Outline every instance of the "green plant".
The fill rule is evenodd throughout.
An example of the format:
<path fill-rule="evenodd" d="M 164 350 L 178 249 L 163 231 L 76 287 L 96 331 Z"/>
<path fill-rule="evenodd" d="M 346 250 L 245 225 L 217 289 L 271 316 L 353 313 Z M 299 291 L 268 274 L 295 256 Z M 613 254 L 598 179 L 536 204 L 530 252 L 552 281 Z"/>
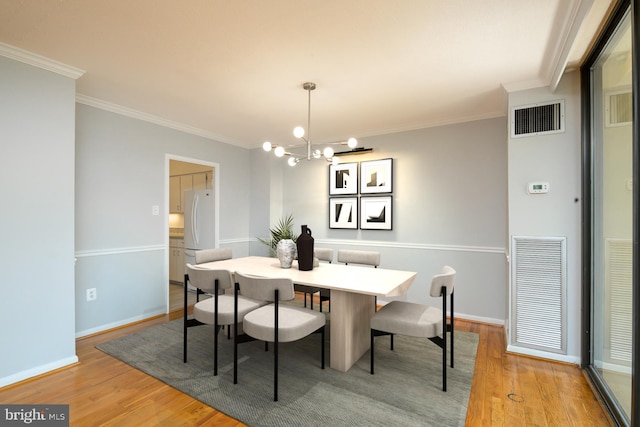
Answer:
<path fill-rule="evenodd" d="M 270 238 L 258 238 L 259 241 L 269 247 L 271 256 L 276 256 L 276 247 L 279 241 L 285 239 L 290 239 L 296 242 L 298 237 L 298 235 L 293 232 L 294 220 L 293 215 L 289 213 L 289 215 L 280 219 L 274 227 L 270 228 Z"/>

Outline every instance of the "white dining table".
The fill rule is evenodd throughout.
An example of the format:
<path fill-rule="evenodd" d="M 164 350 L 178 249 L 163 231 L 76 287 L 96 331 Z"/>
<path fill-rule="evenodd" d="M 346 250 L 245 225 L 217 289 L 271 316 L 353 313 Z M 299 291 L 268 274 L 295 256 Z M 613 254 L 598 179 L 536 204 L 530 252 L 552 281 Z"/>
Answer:
<path fill-rule="evenodd" d="M 321 263 L 309 271 L 300 271 L 295 261 L 291 268 L 281 268 L 278 258 L 251 256 L 199 264 L 197 267 L 219 269 L 272 278 L 290 278 L 295 284 L 306 285 L 330 290 L 331 306 L 330 337 L 330 368 L 345 372 L 370 348 L 370 319 L 375 310 L 375 296 L 386 297 L 404 295 L 413 282 L 417 272 L 330 263 Z"/>

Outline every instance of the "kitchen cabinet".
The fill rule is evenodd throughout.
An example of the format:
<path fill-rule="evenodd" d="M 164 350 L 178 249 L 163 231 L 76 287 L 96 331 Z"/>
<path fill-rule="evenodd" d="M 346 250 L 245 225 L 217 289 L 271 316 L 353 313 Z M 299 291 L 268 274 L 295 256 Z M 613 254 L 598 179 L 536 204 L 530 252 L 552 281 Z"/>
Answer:
<path fill-rule="evenodd" d="M 209 189 L 213 188 L 211 179 L 212 179 L 212 172 L 203 172 L 201 173 L 196 173 L 192 175 L 193 185 L 193 190 Z"/>
<path fill-rule="evenodd" d="M 184 213 L 184 192 L 193 189 L 193 177 L 190 175 L 179 175 L 170 177 L 170 213 Z"/>
<path fill-rule="evenodd" d="M 169 278 L 170 282 L 182 284 L 184 283 L 185 266 L 184 255 L 184 239 L 178 238 L 170 238 L 169 255 Z"/>

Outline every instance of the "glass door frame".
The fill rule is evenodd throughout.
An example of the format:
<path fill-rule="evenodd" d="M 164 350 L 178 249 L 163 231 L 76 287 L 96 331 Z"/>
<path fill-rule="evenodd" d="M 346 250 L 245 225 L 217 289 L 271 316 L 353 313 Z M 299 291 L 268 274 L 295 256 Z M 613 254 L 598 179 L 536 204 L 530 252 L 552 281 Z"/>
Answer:
<path fill-rule="evenodd" d="M 581 366 L 618 425 L 640 426 L 640 393 L 637 375 L 640 370 L 640 330 L 640 292 L 638 281 L 640 274 L 639 244 L 640 240 L 640 131 L 640 74 L 638 68 L 640 64 L 640 12 L 640 0 L 620 0 L 615 6 L 601 33 L 581 68 L 582 138 L 582 300 L 582 319 Z M 592 107 L 591 103 L 593 86 L 591 70 L 629 9 L 632 29 L 632 73 L 633 119 L 632 141 L 633 149 L 633 179 L 632 192 L 633 226 L 632 307 L 632 354 L 631 411 L 630 424 L 614 396 L 610 394 L 601 377 L 591 363 L 592 329 L 592 299 L 593 275 L 592 224 L 593 218 L 592 181 Z"/>

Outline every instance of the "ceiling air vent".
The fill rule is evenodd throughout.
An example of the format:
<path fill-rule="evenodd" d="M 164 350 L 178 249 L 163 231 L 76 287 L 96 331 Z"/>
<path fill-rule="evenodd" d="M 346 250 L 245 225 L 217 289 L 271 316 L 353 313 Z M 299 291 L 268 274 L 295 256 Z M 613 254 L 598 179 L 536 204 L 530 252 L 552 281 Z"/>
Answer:
<path fill-rule="evenodd" d="M 564 100 L 549 102 L 516 107 L 512 109 L 511 126 L 511 138 L 564 132 Z"/>
<path fill-rule="evenodd" d="M 607 127 L 612 127 L 626 125 L 630 125 L 632 121 L 632 94 L 630 89 L 629 89 L 607 93 L 606 98 L 605 121 Z"/>

